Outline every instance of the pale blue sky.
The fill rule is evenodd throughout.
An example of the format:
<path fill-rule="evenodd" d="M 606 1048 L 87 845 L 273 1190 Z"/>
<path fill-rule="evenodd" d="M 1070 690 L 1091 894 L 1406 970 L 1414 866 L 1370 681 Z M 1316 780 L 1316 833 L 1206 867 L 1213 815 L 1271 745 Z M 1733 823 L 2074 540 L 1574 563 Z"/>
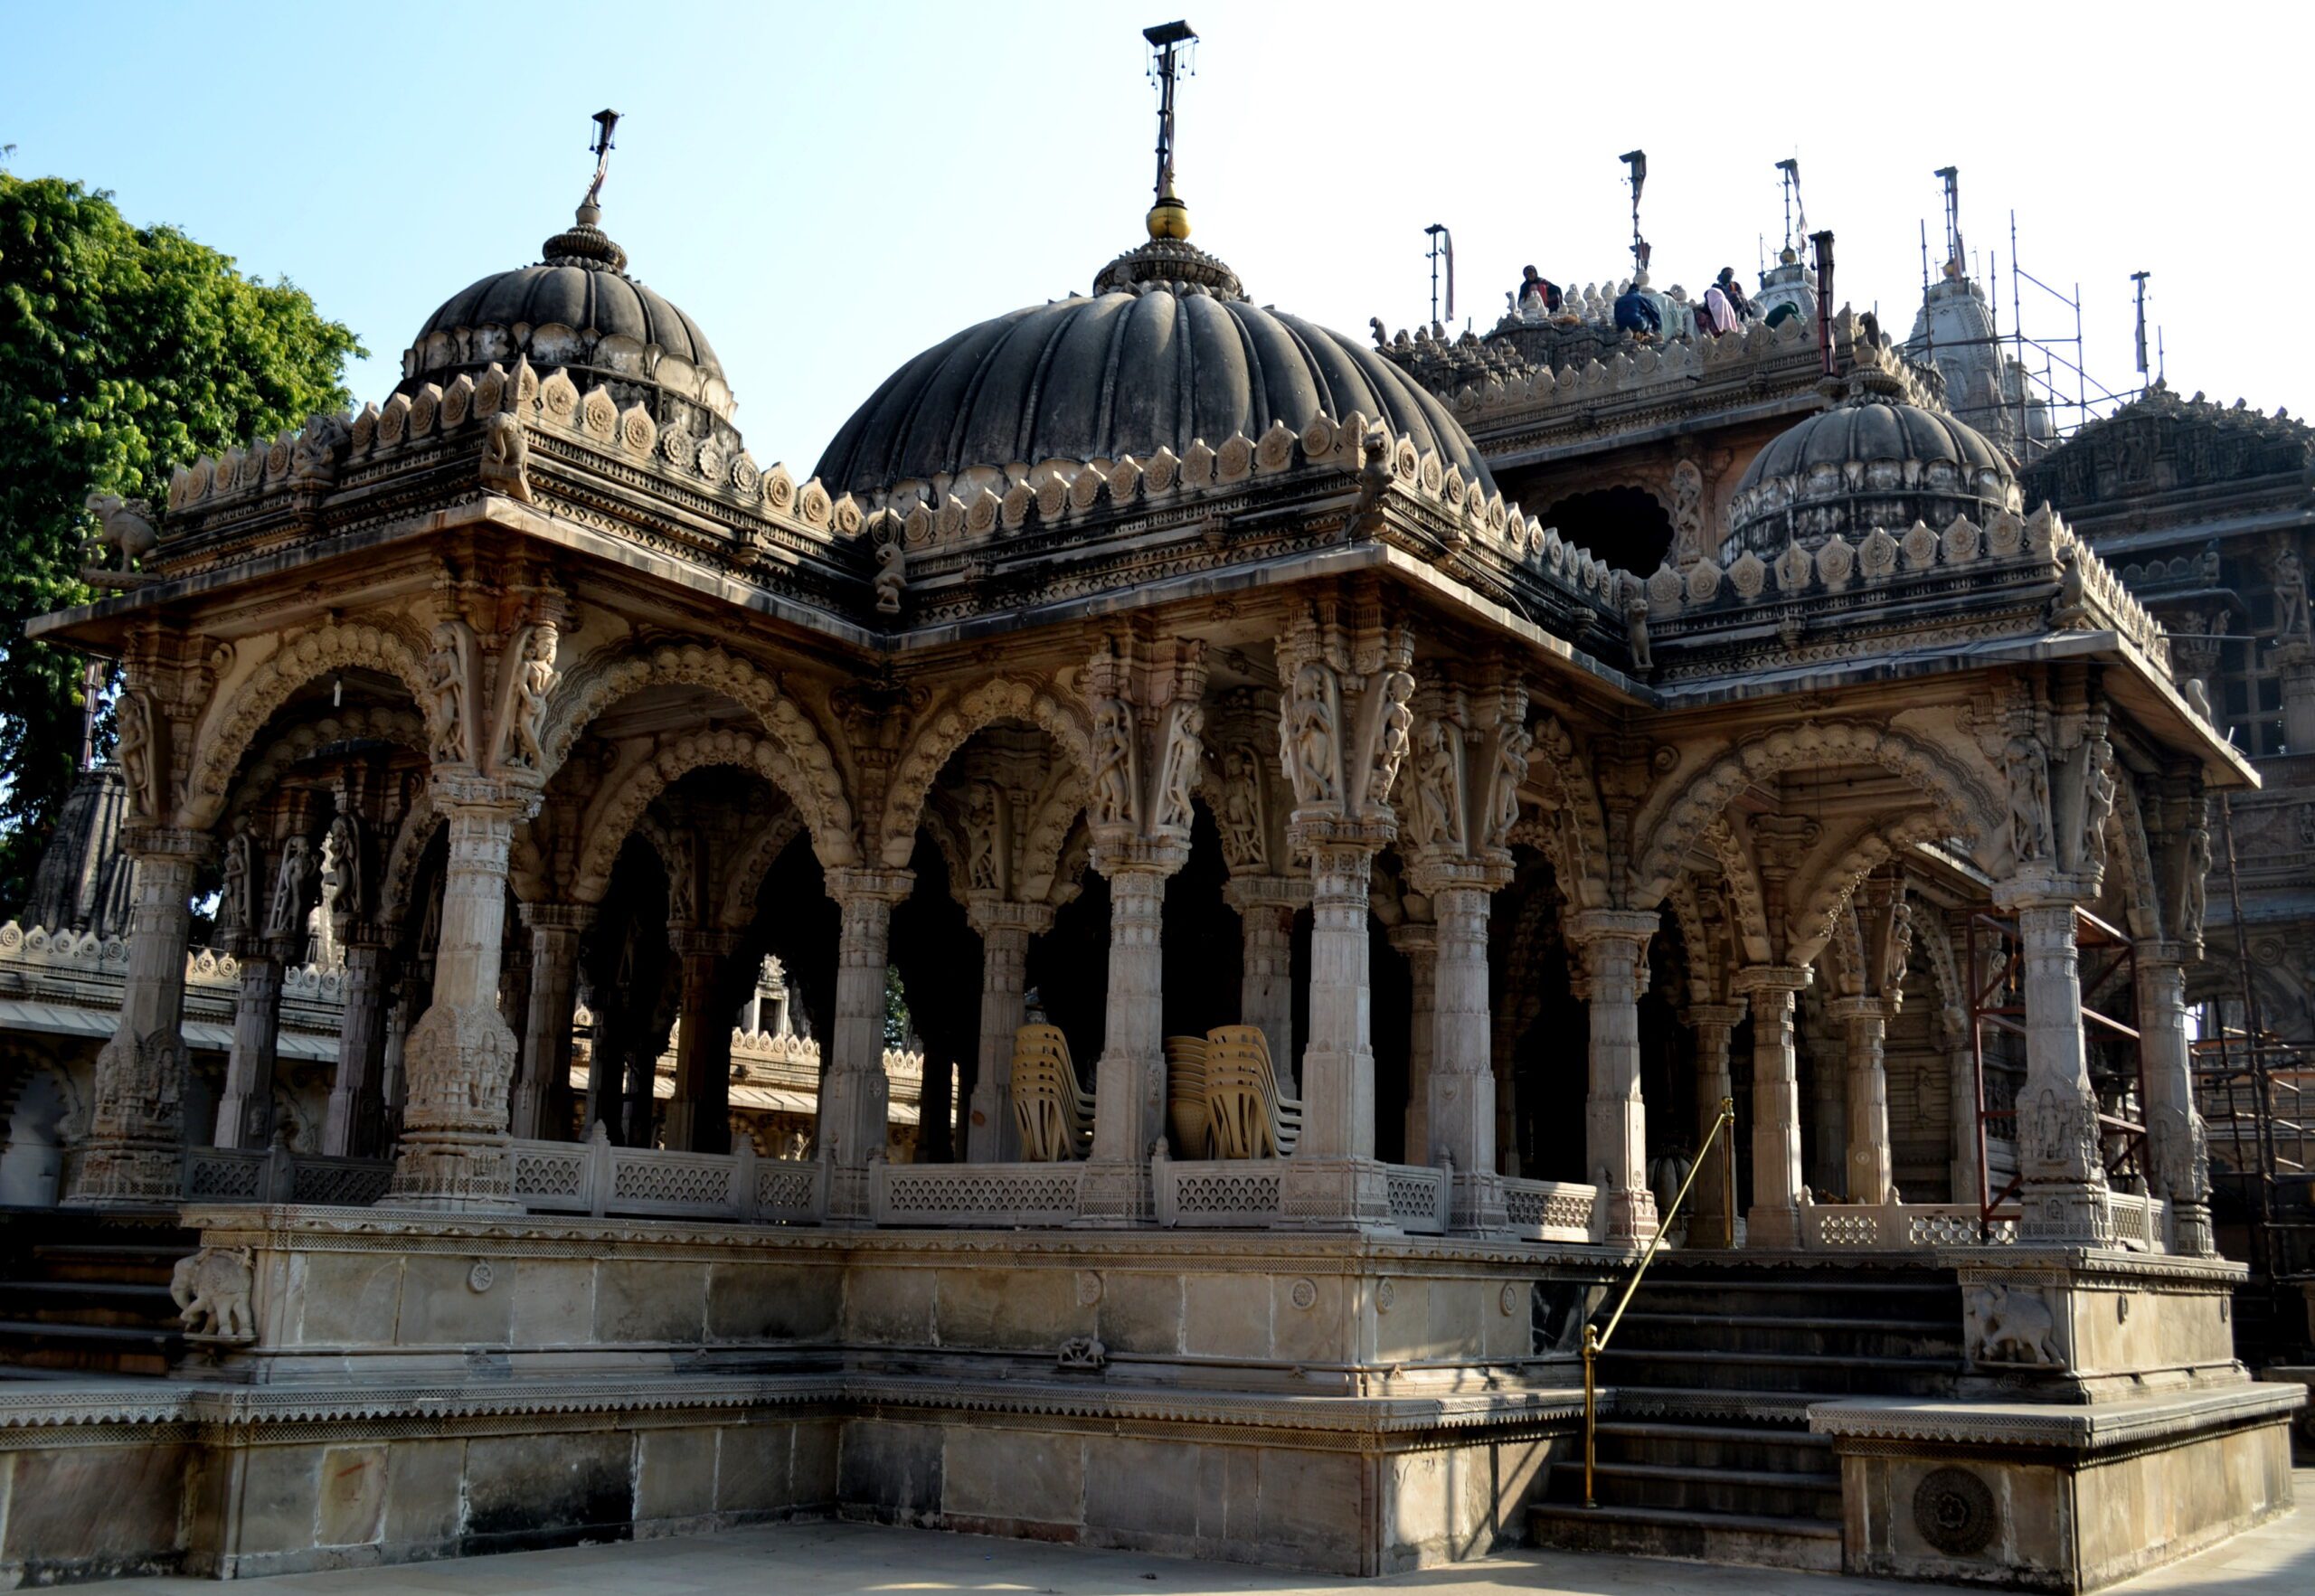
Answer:
<path fill-rule="evenodd" d="M 0 2 L 8 56 L 0 129 L 19 175 L 64 175 L 115 190 L 129 218 L 175 222 L 260 274 L 288 273 L 362 335 L 373 355 L 352 377 L 358 401 L 385 395 L 408 337 L 436 303 L 485 272 L 533 260 L 584 189 L 591 113 L 608 104 L 625 113 L 604 217 L 639 275 L 694 314 L 725 361 L 752 453 L 807 470 L 845 417 L 902 359 L 976 319 L 1087 288 L 1096 269 L 1139 237 L 1151 175 L 1152 107 L 1139 28 L 1182 14 L 1173 0 L 1000 5 L 674 5 L 200 6 Z M 1629 263 L 1621 151 L 1648 148 L 1647 221 L 1659 283 L 1699 288 L 1724 263 L 1749 271 L 1781 227 L 1774 161 L 1800 154 L 1812 223 L 1839 234 L 1840 294 L 1903 332 L 1919 296 L 1919 222 L 1939 227 L 1934 166 L 1959 164 L 1970 247 L 2007 259 L 2014 205 L 2029 269 L 2086 293 L 2093 371 L 2118 387 L 2131 383 L 2130 271 L 2150 268 L 2174 385 L 2299 411 L 2311 404 L 2305 59 L 2315 33 L 2299 6 L 1837 5 L 1238 5 L 1187 11 L 1205 38 L 1181 101 L 1179 177 L 1201 243 L 1234 265 L 1254 297 L 1356 334 L 1377 313 L 1395 328 L 1427 315 L 1424 223 L 1455 230 L 1463 312 L 1486 329 L 1526 260 L 1564 283 L 1605 279 Z"/>

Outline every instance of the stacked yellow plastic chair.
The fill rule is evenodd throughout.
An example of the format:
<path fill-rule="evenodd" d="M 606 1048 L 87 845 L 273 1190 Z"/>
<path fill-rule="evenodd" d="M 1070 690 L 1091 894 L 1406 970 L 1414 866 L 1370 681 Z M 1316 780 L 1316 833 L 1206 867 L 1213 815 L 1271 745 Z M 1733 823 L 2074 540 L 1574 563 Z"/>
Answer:
<path fill-rule="evenodd" d="M 1211 1157 L 1206 1097 L 1206 1038 L 1194 1035 L 1177 1035 L 1166 1037 L 1167 1122 L 1171 1155 L 1176 1158 L 1201 1159 Z"/>
<path fill-rule="evenodd" d="M 1063 1034 L 1058 1027 L 1044 1024 L 1022 1026 L 1016 1033 L 1010 1092 L 1022 1157 L 1028 1161 L 1055 1161 L 1082 1157 L 1091 1138 L 1094 1100 L 1081 1090 Z"/>
<path fill-rule="evenodd" d="M 1209 1134 L 1214 1156 L 1224 1158 L 1257 1158 L 1290 1156 L 1299 1138 L 1304 1105 L 1280 1095 L 1265 1034 L 1259 1026 L 1229 1025 L 1208 1031 L 1205 1052 L 1205 1085 Z"/>

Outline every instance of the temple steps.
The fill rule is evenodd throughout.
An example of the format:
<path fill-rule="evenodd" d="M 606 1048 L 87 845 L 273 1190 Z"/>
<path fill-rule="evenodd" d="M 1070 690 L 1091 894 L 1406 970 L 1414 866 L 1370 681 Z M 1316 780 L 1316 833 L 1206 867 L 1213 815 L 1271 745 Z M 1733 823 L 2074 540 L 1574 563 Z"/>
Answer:
<path fill-rule="evenodd" d="M 1911 1265 L 1885 1270 L 1866 1258 L 1838 1270 L 1768 1262 L 1669 1257 L 1659 1261 L 1635 1294 L 1599 1366 L 1602 1416 L 1595 1430 L 1594 1508 L 1583 1507 L 1583 1463 L 1580 1445 L 1554 1463 L 1529 1518 L 1530 1539 L 1538 1545 L 1818 1571 L 1838 1571 L 1842 1556 L 1840 1473 L 1830 1438 L 1809 1432 L 1809 1405 L 1866 1395 L 1951 1395 L 1962 1371 L 1961 1294 L 1954 1276 Z"/>
<path fill-rule="evenodd" d="M 176 1261 L 197 1248 L 198 1236 L 182 1228 L 174 1213 L 115 1214 L 46 1208 L 0 1210 L 0 1369 L 154 1375 L 166 1374 L 186 1346 L 168 1285 Z"/>

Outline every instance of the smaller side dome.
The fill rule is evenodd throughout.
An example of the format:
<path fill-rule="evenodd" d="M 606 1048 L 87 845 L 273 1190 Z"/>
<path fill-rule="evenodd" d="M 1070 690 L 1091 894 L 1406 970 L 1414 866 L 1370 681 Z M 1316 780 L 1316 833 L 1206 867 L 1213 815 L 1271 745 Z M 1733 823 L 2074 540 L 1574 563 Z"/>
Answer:
<path fill-rule="evenodd" d="M 1998 514 L 2019 510 L 2020 496 L 2013 467 L 2004 453 L 1965 422 L 1899 401 L 1883 373 L 1867 372 L 1852 378 L 1847 399 L 1803 420 L 1770 441 L 1746 467 L 1731 496 L 1724 560 L 1747 552 L 1771 561 L 1791 542 L 1814 546 L 1838 534 L 1857 542 L 1876 527 L 1901 530 L 1919 520 L 1940 529 L 1961 515 L 1981 523 Z"/>

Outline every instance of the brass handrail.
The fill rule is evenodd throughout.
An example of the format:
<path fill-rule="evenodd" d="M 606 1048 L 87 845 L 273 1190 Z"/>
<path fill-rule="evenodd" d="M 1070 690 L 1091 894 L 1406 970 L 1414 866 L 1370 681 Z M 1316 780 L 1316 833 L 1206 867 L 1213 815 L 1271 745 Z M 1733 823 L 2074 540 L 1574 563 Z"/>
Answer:
<path fill-rule="evenodd" d="M 1604 1351 L 1645 1271 L 1652 1261 L 1713 1147 L 1725 1129 L 1733 1138 L 1724 1166 L 1725 1179 L 1724 1216 L 1726 1245 L 1734 1247 L 1735 1186 L 1733 1129 L 1735 1115 L 1733 1097 L 1723 1097 L 1721 1110 L 1669 1208 L 1659 1219 L 1657 1230 L 1608 1322 L 1604 1331 L 1588 1321 L 1584 1327 L 1583 1362 L 1584 1394 L 1583 1474 L 1585 1508 L 1597 1507 L 1594 1493 L 1596 1408 L 1594 1365 L 1599 1355 Z"/>

